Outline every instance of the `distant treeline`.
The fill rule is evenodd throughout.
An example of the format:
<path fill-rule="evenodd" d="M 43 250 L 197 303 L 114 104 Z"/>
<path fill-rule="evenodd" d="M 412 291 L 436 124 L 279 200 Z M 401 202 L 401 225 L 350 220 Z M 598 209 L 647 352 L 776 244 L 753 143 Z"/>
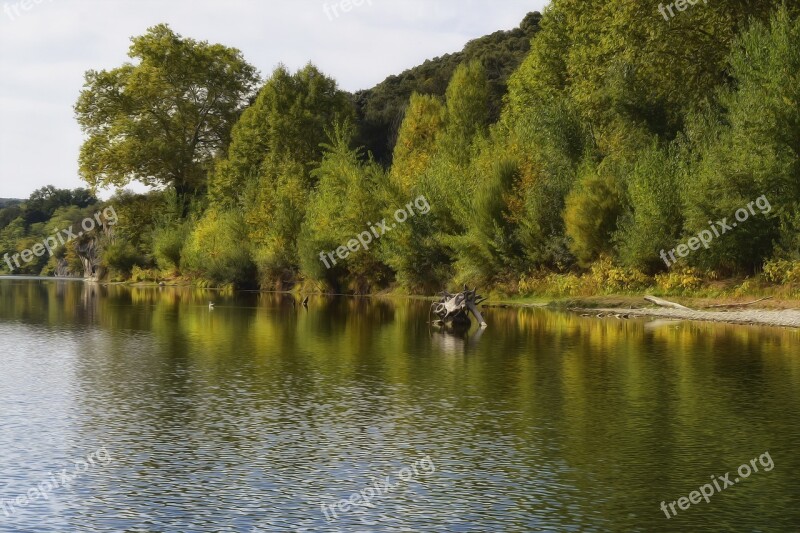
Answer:
<path fill-rule="evenodd" d="M 23 202 L 23 200 L 17 199 L 12 199 L 0 198 L 0 208 L 3 208 L 15 205 L 17 205 Z"/>
<path fill-rule="evenodd" d="M 530 14 L 519 28 L 474 41 L 463 52 L 434 60 L 354 96 L 338 89 L 336 82 L 310 65 L 293 74 L 281 66 L 263 83 L 237 50 L 184 38 L 162 25 L 133 40 L 131 62 L 111 71 L 90 72 L 75 111 L 88 138 L 81 152 L 81 173 L 90 186 L 124 185 L 134 179 L 163 188 L 146 196 L 123 195 L 115 200 L 121 220 L 105 261 L 113 277 L 179 275 L 218 284 L 285 288 L 301 281 L 326 289 L 373 291 L 396 284 L 412 291 L 429 291 L 460 282 L 532 290 L 547 276 L 601 272 L 603 282 L 625 288 L 668 273 L 682 279 L 716 279 L 767 272 L 772 282 L 798 281 L 800 252 L 800 93 L 800 25 L 797 2 L 717 1 L 677 13 L 668 22 L 651 3 L 554 0 L 543 15 Z M 345 247 L 349 240 L 421 195 L 430 203 L 430 213 L 410 219 L 328 270 L 319 253 Z M 770 211 L 759 213 L 668 267 L 662 256 L 734 214 L 760 196 L 770 201 Z"/>
<path fill-rule="evenodd" d="M 87 189 L 66 190 L 48 186 L 35 190 L 27 200 L 0 200 L 0 256 L 7 254 L 11 256 L 20 251 L 30 249 L 48 237 L 74 227 L 82 220 L 91 214 L 100 203 Z M 49 253 L 36 257 L 30 262 L 22 262 L 19 267 L 12 262 L 0 261 L 0 273 L 8 273 L 34 275 L 52 275 L 56 273 L 60 262 L 63 266 L 61 274 L 83 275 L 83 266 L 75 246 L 61 246 L 51 257 Z"/>

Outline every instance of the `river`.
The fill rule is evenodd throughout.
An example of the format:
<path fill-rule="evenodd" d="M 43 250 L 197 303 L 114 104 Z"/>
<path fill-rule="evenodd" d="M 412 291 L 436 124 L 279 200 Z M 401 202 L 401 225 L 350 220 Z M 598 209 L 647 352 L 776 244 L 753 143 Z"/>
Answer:
<path fill-rule="evenodd" d="M 800 530 L 800 337 L 796 330 L 685 322 L 601 319 L 542 309 L 486 309 L 487 330 L 455 335 L 429 329 L 427 302 L 419 300 L 312 296 L 306 310 L 291 296 L 266 293 L 223 293 L 196 289 L 102 286 L 73 281 L 5 278 L 0 286 L 0 532 L 124 532 L 405 531 L 437 532 L 610 531 L 794 531 Z M 714 483 L 719 486 L 705 501 L 690 494 Z"/>

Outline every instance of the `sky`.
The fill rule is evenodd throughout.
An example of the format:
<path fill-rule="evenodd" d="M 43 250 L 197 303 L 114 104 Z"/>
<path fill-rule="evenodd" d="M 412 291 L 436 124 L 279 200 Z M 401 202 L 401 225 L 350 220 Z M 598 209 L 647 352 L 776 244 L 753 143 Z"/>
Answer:
<path fill-rule="evenodd" d="M 128 60 L 127 53 L 132 36 L 143 34 L 150 26 L 165 22 L 181 35 L 239 48 L 265 79 L 279 62 L 296 71 L 310 61 L 339 82 L 341 88 L 350 91 L 369 88 L 386 78 L 431 58 L 460 50 L 469 40 L 497 31 L 516 28 L 529 11 L 542 11 L 545 0 L 153 0 L 0 0 L 0 194 L 0 198 L 27 198 L 33 190 L 51 184 L 63 189 L 85 186 L 78 176 L 78 153 L 83 137 L 75 120 L 73 106 L 81 90 L 86 70 L 114 69 Z M 112 191 L 100 191 L 100 197 L 107 197 Z"/>

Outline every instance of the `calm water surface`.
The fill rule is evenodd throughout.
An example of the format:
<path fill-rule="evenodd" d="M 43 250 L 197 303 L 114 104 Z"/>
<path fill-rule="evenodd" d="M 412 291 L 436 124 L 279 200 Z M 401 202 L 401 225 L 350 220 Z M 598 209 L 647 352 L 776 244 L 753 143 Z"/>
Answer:
<path fill-rule="evenodd" d="M 192 289 L 104 287 L 69 281 L 0 279 L 0 502 L 0 532 L 125 532 L 394 531 L 454 532 L 587 531 L 799 531 L 800 522 L 800 335 L 791 330 L 705 324 L 605 320 L 535 309 L 487 309 L 488 330 L 459 336 L 428 331 L 426 302 L 419 301 L 312 297 L 308 310 L 293 305 L 291 296 L 269 294 L 223 294 Z M 660 508 L 724 474 L 768 452 L 774 464 L 668 519 Z M 327 521 L 322 509 L 389 476 L 394 490 Z M 64 470 L 74 474 L 70 483 L 10 512 L 9 503 Z M 83 462 L 101 449 L 103 461 Z M 418 466 L 425 456 L 436 470 Z"/>

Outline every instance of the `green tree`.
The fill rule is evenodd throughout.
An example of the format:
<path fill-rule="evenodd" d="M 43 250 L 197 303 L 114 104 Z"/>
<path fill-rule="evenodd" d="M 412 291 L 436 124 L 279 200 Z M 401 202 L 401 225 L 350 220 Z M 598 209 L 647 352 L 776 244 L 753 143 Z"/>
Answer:
<path fill-rule="evenodd" d="M 661 148 L 655 138 L 650 145 L 637 152 L 633 163 L 624 169 L 625 205 L 614 239 L 618 257 L 623 264 L 653 273 L 664 270 L 667 266 L 660 257 L 661 250 L 669 251 L 675 246 L 683 232 L 684 223 L 682 199 L 683 183 L 680 163 L 685 155 L 674 146 L 670 149 Z"/>
<path fill-rule="evenodd" d="M 31 224 L 48 221 L 55 211 L 61 207 L 74 206 L 81 208 L 94 204 L 98 201 L 87 189 L 78 188 L 74 190 L 62 189 L 58 189 L 52 185 L 48 185 L 34 191 L 24 205 L 24 217 L 26 224 Z"/>
<path fill-rule="evenodd" d="M 694 233 L 706 228 L 709 222 L 727 218 L 731 223 L 737 209 L 743 208 L 763 195 L 770 204 L 770 212 L 762 214 L 759 209 L 733 231 L 716 240 L 711 249 L 691 257 L 700 264 L 724 273 L 757 271 L 775 251 L 792 258 L 800 258 L 800 221 L 797 214 L 800 203 L 800 115 L 797 104 L 800 100 L 800 20 L 787 9 L 781 8 L 774 13 L 770 23 L 757 22 L 737 40 L 730 56 L 730 73 L 736 83 L 721 90 L 722 113 L 712 116 L 707 127 L 712 133 L 697 168 L 697 178 L 689 184 L 687 207 L 687 232 Z"/>
<path fill-rule="evenodd" d="M 482 136 L 486 134 L 490 119 L 489 102 L 489 87 L 483 66 L 477 60 L 467 64 L 462 64 L 456 70 L 446 92 L 446 125 L 441 141 L 443 151 L 458 164 L 466 166 L 469 162 L 471 157 L 471 148 L 477 136 Z"/>
<path fill-rule="evenodd" d="M 611 238 L 616 228 L 622 209 L 620 186 L 614 173 L 587 161 L 579 171 L 580 175 L 573 189 L 566 198 L 564 215 L 565 231 L 569 241 L 569 248 L 583 267 L 588 267 L 602 255 L 611 255 L 612 249 Z"/>
<path fill-rule="evenodd" d="M 394 150 L 393 163 L 390 174 L 391 181 L 399 190 L 407 194 L 419 183 L 423 174 L 428 168 L 435 152 L 437 140 L 444 130 L 446 108 L 438 97 L 421 95 L 414 92 L 411 97 L 398 135 L 398 139 Z"/>
<path fill-rule="evenodd" d="M 233 211 L 221 211 L 213 208 L 208 210 L 198 222 L 183 248 L 180 261 L 183 271 L 195 277 L 207 280 L 219 285 L 231 283 L 241 287 L 252 286 L 256 276 L 255 267 L 251 259 L 251 253 L 247 245 L 246 226 L 241 212 Z"/>
<path fill-rule="evenodd" d="M 284 66 L 277 67 L 258 95 L 254 103 L 244 113 L 233 129 L 231 143 L 224 158 L 218 162 L 210 184 L 212 200 L 215 204 L 228 206 L 237 205 L 242 199 L 242 193 L 249 183 L 256 181 L 286 160 L 299 161 L 309 172 L 321 158 L 320 144 L 326 141 L 326 130 L 339 120 L 353 120 L 354 110 L 347 94 L 338 89 L 336 82 L 322 73 L 314 66 L 310 64 L 292 75 Z"/>
<path fill-rule="evenodd" d="M 311 190 L 316 186 L 316 179 L 310 172 L 320 164 L 323 152 L 322 146 L 336 123 L 352 119 L 354 112 L 352 104 L 346 93 L 338 89 L 336 82 L 310 64 L 292 75 L 282 67 L 278 68 L 262 90 L 252 112 L 248 114 L 242 127 L 238 128 L 227 159 L 218 166 L 212 184 L 215 205 L 242 210 L 248 229 L 247 234 L 263 287 L 294 283 L 299 267 L 298 238 Z"/>
<path fill-rule="evenodd" d="M 752 18 L 765 19 L 777 3 L 746 0 L 727 0 L 694 6 L 665 20 L 656 3 L 630 1 L 622 2 L 607 2 L 599 0 L 555 0 L 553 8 L 561 19 L 568 52 L 564 57 L 568 83 L 566 89 L 582 115 L 595 126 L 596 141 L 602 149 L 613 150 L 616 128 L 620 120 L 646 124 L 651 132 L 671 138 L 681 129 L 686 115 L 702 102 L 713 96 L 715 88 L 727 81 L 726 58 L 737 33 L 744 29 Z M 543 24 L 543 34 L 551 29 Z"/>
<path fill-rule="evenodd" d="M 492 155 L 490 166 L 486 172 L 487 178 L 479 184 L 473 196 L 470 215 L 465 221 L 467 228 L 464 234 L 450 237 L 448 241 L 456 251 L 456 274 L 458 283 L 472 283 L 489 284 L 522 269 L 522 248 L 517 236 L 518 227 L 509 216 L 509 196 L 513 194 L 513 189 L 519 180 L 519 162 L 513 159 L 496 159 L 496 155 Z"/>
<path fill-rule="evenodd" d="M 162 24 L 150 28 L 145 35 L 133 38 L 128 57 L 136 61 L 109 71 L 90 71 L 86 73 L 85 86 L 75 107 L 78 121 L 87 138 L 80 150 L 80 174 L 92 188 L 108 186 L 124 186 L 135 180 L 150 186 L 168 185 L 174 187 L 181 197 L 204 190 L 207 171 L 212 160 L 228 144 L 231 128 L 246 104 L 258 79 L 256 70 L 244 60 L 239 50 L 183 37 Z"/>
<path fill-rule="evenodd" d="M 386 203 L 385 184 L 385 173 L 380 165 L 371 159 L 363 161 L 360 149 L 352 149 L 351 145 L 355 137 L 355 129 L 348 123 L 336 127 L 330 144 L 324 146 L 326 151 L 319 167 L 312 172 L 317 181 L 317 185 L 309 200 L 309 205 L 302 229 L 299 247 L 303 274 L 315 280 L 322 281 L 335 290 L 351 289 L 360 293 L 383 286 L 392 278 L 392 272 L 381 262 L 379 250 L 382 243 L 370 232 L 369 225 L 381 221 L 381 214 Z M 359 243 L 358 252 L 350 253 L 347 259 L 341 260 L 334 252 L 340 247 L 345 246 L 358 236 L 364 244 Z M 333 258 L 323 255 L 327 253 L 333 253 Z"/>
<path fill-rule="evenodd" d="M 432 231 L 427 234 L 414 234 L 411 242 L 426 243 L 427 248 L 414 251 L 415 256 L 425 255 L 443 262 L 432 267 L 429 272 L 438 272 L 440 277 L 449 272 L 449 268 L 457 259 L 457 248 L 464 245 L 464 237 L 475 217 L 474 205 L 478 191 L 486 178 L 472 167 L 473 159 L 486 139 L 491 118 L 490 111 L 490 91 L 485 69 L 477 60 L 461 65 L 456 69 L 447 89 L 441 131 L 435 138 L 430 163 L 419 177 L 413 191 L 414 196 L 423 195 L 432 207 L 424 222 L 411 225 L 417 230 Z M 432 279 L 418 279 L 419 284 L 434 281 L 441 285 L 445 281 Z"/>

